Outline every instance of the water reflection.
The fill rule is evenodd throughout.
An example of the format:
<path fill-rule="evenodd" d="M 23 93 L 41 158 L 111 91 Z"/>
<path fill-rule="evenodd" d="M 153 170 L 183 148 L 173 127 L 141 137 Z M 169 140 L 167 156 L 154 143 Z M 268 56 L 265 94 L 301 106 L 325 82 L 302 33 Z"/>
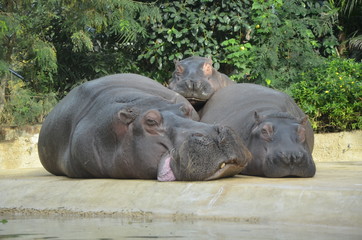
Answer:
<path fill-rule="evenodd" d="M 57 216 L 36 218 L 32 217 L 22 217 L 12 216 L 6 218 L 7 222 L 0 225 L 0 239 L 72 239 L 76 240 L 81 239 L 95 239 L 99 240 L 124 239 L 254 239 L 326 239 L 330 240 L 337 239 L 362 239 L 362 233 L 360 229 L 346 227 L 305 225 L 271 224 L 254 224 L 238 222 L 196 221 L 177 221 L 155 220 L 127 220 L 120 218 L 73 218 Z"/>

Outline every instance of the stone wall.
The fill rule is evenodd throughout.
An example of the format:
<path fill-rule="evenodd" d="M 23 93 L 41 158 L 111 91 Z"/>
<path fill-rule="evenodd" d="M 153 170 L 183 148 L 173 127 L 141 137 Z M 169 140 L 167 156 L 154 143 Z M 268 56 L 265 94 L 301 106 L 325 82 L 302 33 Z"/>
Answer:
<path fill-rule="evenodd" d="M 334 133 L 319 134 L 315 134 L 315 144 L 313 154 L 314 160 L 317 162 L 323 161 L 324 162 L 349 161 L 362 161 L 362 131 L 360 130 L 358 131 Z"/>
<path fill-rule="evenodd" d="M 33 125 L 35 126 L 13 127 L 0 127 L 0 169 L 30 168 L 42 167 L 38 157 L 37 145 L 39 133 L 41 125 Z"/>
<path fill-rule="evenodd" d="M 31 168 L 41 167 L 42 166 L 38 158 L 37 145 L 39 133 L 41 125 L 34 125 L 36 126 L 12 127 L 0 127 L 0 169 Z M 354 131 L 352 132 L 331 133 L 323 134 L 315 134 L 315 145 L 313 153 L 314 160 L 317 162 L 351 161 L 362 161 L 362 131 Z"/>

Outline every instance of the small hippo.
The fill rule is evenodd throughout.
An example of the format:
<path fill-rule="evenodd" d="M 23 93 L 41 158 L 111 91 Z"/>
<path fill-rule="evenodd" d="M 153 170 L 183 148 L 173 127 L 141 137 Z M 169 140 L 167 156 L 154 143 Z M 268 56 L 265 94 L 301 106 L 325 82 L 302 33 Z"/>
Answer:
<path fill-rule="evenodd" d="M 181 61 L 175 61 L 175 71 L 173 72 L 172 77 L 169 81 L 169 88 L 185 97 L 194 107 L 198 112 L 206 102 L 212 95 L 216 91 L 224 87 L 236 83 L 229 79 L 226 75 L 219 72 L 212 67 L 212 60 L 208 58 L 192 56 Z"/>
<path fill-rule="evenodd" d="M 38 148 L 40 160 L 45 169 L 55 175 L 64 175 L 77 178 L 123 178 L 156 179 L 160 181 L 189 180 L 210 180 L 223 177 L 233 176 L 242 170 L 250 159 L 251 155 L 246 148 L 241 149 L 237 146 L 243 141 L 230 128 L 198 122 L 198 115 L 186 99 L 149 78 L 134 74 L 116 74 L 87 82 L 75 88 L 63 99 L 54 108 L 43 123 L 39 137 Z"/>
<path fill-rule="evenodd" d="M 291 98 L 287 95 L 283 93 L 263 86 L 252 84 L 236 84 L 236 85 L 225 87 L 214 94 L 209 100 L 199 114 L 202 122 L 209 123 L 215 123 L 229 126 L 240 135 L 245 142 L 249 150 L 252 154 L 252 160 L 241 174 L 270 177 L 283 177 L 288 176 L 307 177 L 311 177 L 315 176 L 316 168 L 311 154 L 313 149 L 314 141 L 313 131 L 307 117 Z"/>

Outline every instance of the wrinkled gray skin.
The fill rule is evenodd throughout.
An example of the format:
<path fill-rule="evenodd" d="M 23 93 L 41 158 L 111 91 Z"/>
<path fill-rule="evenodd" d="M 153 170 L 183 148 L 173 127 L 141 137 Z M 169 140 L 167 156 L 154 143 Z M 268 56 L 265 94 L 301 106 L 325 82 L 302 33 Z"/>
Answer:
<path fill-rule="evenodd" d="M 192 120 L 192 118 L 198 119 L 197 114 L 187 100 L 153 80 L 136 74 L 117 74 L 90 81 L 74 89 L 63 99 L 56 106 L 43 123 L 39 138 L 38 147 L 40 160 L 46 170 L 53 174 L 79 178 L 124 178 L 157 179 L 161 181 L 186 180 L 208 180 L 235 175 L 243 169 L 251 157 L 249 150 L 237 148 L 241 141 L 230 128 L 207 124 Z"/>
<path fill-rule="evenodd" d="M 227 87 L 216 92 L 199 113 L 202 122 L 209 123 L 216 123 L 231 127 L 234 131 L 242 137 L 252 155 L 252 160 L 242 172 L 242 174 L 259 176 L 274 177 L 284 177 L 288 176 L 307 177 L 314 177 L 316 170 L 315 165 L 311 155 L 314 143 L 314 138 L 313 131 L 307 117 L 289 96 L 281 92 L 261 86 L 252 84 L 239 84 Z"/>
<path fill-rule="evenodd" d="M 229 79 L 226 75 L 219 72 L 212 67 L 212 60 L 208 58 L 192 56 L 181 61 L 175 61 L 175 70 L 172 75 L 172 77 L 169 81 L 169 88 L 185 97 L 194 107 L 197 110 L 201 109 L 202 107 L 212 95 L 216 91 L 224 87 L 236 83 Z"/>

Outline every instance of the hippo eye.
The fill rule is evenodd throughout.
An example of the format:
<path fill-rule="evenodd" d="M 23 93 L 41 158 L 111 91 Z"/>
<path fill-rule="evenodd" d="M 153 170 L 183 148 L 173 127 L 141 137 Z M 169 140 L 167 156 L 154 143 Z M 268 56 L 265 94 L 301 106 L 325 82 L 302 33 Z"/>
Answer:
<path fill-rule="evenodd" d="M 268 141 L 271 140 L 271 137 L 268 131 L 264 129 L 263 130 L 262 128 L 261 133 L 264 139 Z"/>
<path fill-rule="evenodd" d="M 272 141 L 272 137 L 274 130 L 273 131 L 273 126 L 270 124 L 266 124 L 262 127 L 261 131 L 261 135 L 264 140 L 268 141 Z"/>
<path fill-rule="evenodd" d="M 158 123 L 156 120 L 152 119 L 147 119 L 146 121 L 147 125 L 151 126 L 155 126 L 159 124 Z"/>

